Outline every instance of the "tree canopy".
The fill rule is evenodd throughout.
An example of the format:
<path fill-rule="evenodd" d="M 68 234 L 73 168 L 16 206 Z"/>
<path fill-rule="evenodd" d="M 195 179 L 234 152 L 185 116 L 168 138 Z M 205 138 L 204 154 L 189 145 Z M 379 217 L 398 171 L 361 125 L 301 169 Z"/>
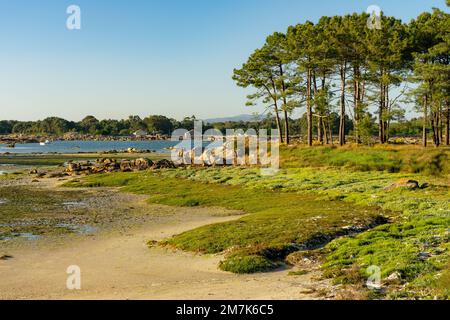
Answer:
<path fill-rule="evenodd" d="M 406 113 L 404 107 L 410 96 L 415 96 L 416 104 L 420 102 L 423 119 L 424 132 L 432 128 L 434 144 L 439 145 L 444 134 L 448 142 L 449 118 L 449 31 L 450 23 L 449 14 L 434 8 L 431 13 L 425 13 L 408 23 L 381 13 L 379 27 L 371 27 L 368 23 L 372 17 L 367 13 L 328 17 L 323 17 L 316 23 L 308 21 L 288 28 L 286 33 L 277 32 L 268 36 L 263 46 L 255 50 L 241 68 L 234 70 L 233 78 L 238 86 L 255 89 L 249 96 L 247 106 L 263 103 L 273 112 L 278 129 L 282 132 L 282 141 L 289 143 L 289 120 L 281 126 L 281 115 L 286 119 L 297 107 L 304 111 L 306 119 L 306 130 L 302 133 L 308 145 L 313 145 L 314 129 L 318 143 L 333 143 L 334 121 L 332 114 L 338 112 L 338 140 L 341 145 L 346 144 L 346 137 L 349 132 L 346 117 L 352 118 L 352 139 L 358 143 L 362 141 L 362 134 L 374 131 L 366 128 L 374 118 L 370 112 L 377 116 L 378 124 L 378 140 L 382 143 L 387 142 L 391 134 L 392 124 L 403 118 Z"/>

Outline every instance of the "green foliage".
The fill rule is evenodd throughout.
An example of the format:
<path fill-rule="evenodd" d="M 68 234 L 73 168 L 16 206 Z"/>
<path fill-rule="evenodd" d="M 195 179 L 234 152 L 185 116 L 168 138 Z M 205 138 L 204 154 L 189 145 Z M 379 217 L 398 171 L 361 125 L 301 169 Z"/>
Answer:
<path fill-rule="evenodd" d="M 221 270 L 239 274 L 244 274 L 260 272 L 268 271 L 272 269 L 276 268 L 277 265 L 272 262 L 268 259 L 264 257 L 257 255 L 248 255 L 237 254 L 229 256 L 226 260 L 220 262 L 219 267 Z"/>
<path fill-rule="evenodd" d="M 262 264 L 265 270 L 269 265 L 265 261 L 271 261 L 270 266 L 275 267 L 277 261 L 282 260 L 291 252 L 298 250 L 301 246 L 315 247 L 347 232 L 341 228 L 348 224 L 357 225 L 362 227 L 378 223 L 381 212 L 376 208 L 356 207 L 349 203 L 334 201 L 318 202 L 313 195 L 308 196 L 292 193 L 267 190 L 267 186 L 264 182 L 259 186 L 225 186 L 217 183 L 209 184 L 196 181 L 194 176 L 189 179 L 179 179 L 185 174 L 197 172 L 202 175 L 202 171 L 190 170 L 169 170 L 158 173 L 122 173 L 87 177 L 80 183 L 72 183 L 67 186 L 79 185 L 86 187 L 109 186 L 123 186 L 123 190 L 150 195 L 149 202 L 175 206 L 192 206 L 193 203 L 200 206 L 218 206 L 243 211 L 249 214 L 237 220 L 198 228 L 181 234 L 165 241 L 164 244 L 185 250 L 210 254 L 217 253 L 233 248 L 232 254 L 228 255 L 221 266 L 227 270 L 234 269 L 238 272 L 251 271 L 259 271 Z M 255 177 L 251 171 L 229 171 L 235 178 L 237 174 L 250 179 Z M 255 192 L 254 188 L 259 188 L 260 192 Z"/>
<path fill-rule="evenodd" d="M 93 116 L 87 116 L 82 120 L 78 122 L 69 121 L 64 119 L 54 117 L 50 117 L 43 120 L 23 122 L 21 121 L 0 121 L 0 134 L 24 134 L 47 135 L 53 135 L 60 136 L 66 133 L 72 132 L 81 134 L 118 136 L 123 135 L 129 135 L 138 130 L 145 130 L 151 133 L 169 135 L 176 128 L 180 127 L 182 123 L 164 116 L 153 115 L 142 119 L 138 116 L 131 116 L 127 119 L 119 120 L 102 120 L 100 121 Z"/>

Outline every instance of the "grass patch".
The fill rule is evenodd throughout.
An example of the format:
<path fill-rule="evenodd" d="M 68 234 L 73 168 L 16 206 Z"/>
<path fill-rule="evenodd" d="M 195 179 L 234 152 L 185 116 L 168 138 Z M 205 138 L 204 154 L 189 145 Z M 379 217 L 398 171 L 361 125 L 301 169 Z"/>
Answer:
<path fill-rule="evenodd" d="M 265 257 L 260 255 L 235 254 L 230 256 L 219 264 L 219 268 L 225 271 L 231 272 L 239 274 L 243 274 L 268 271 L 277 267 L 277 264 L 271 261 Z"/>
<path fill-rule="evenodd" d="M 280 151 L 281 165 L 284 168 L 319 167 L 333 167 L 346 168 L 355 171 L 384 171 L 392 173 L 402 172 L 411 173 L 421 173 L 429 175 L 438 175 L 450 173 L 450 148 L 427 149 L 425 153 L 423 148 L 418 146 L 398 146 L 388 145 L 384 146 L 378 145 L 376 147 L 354 146 L 349 145 L 341 148 L 327 146 L 310 148 L 294 146 L 288 147 L 282 147 Z"/>
<path fill-rule="evenodd" d="M 157 173 L 152 172 L 140 173 L 121 173 L 86 177 L 81 183 L 71 183 L 67 185 L 96 186 L 122 186 L 124 191 L 133 192 L 150 195 L 149 202 L 175 206 L 219 206 L 230 209 L 241 210 L 250 214 L 238 220 L 201 227 L 181 234 L 163 242 L 163 244 L 189 251 L 211 254 L 219 253 L 232 248 L 232 252 L 219 266 L 224 270 L 240 273 L 247 272 L 256 272 L 273 268 L 290 253 L 304 248 L 317 247 L 341 235 L 348 233 L 346 225 L 362 229 L 385 221 L 380 217 L 383 212 L 374 207 L 362 207 L 340 201 L 317 201 L 315 196 L 261 188 L 256 193 L 254 188 L 246 188 L 235 185 L 205 184 L 200 182 L 172 177 L 173 171 L 168 170 Z"/>

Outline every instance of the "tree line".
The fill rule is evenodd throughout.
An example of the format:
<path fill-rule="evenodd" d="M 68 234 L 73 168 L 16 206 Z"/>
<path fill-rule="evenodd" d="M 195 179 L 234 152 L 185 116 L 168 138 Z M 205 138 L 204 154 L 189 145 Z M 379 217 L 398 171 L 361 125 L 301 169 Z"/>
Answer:
<path fill-rule="evenodd" d="M 290 115 L 297 108 L 303 108 L 306 122 L 306 143 L 311 146 L 315 137 L 320 144 L 333 142 L 333 133 L 337 131 L 337 139 L 340 145 L 345 145 L 348 131 L 347 117 L 351 119 L 351 133 L 355 143 L 361 143 L 373 134 L 374 120 L 378 121 L 376 127 L 379 142 L 386 143 L 405 114 L 404 105 L 414 104 L 421 115 L 423 143 L 426 147 L 430 129 L 435 146 L 444 143 L 449 146 L 450 109 L 449 94 L 450 21 L 449 14 L 437 9 L 432 11 L 423 13 L 409 23 L 381 14 L 378 27 L 369 28 L 368 24 L 375 25 L 375 17 L 365 13 L 321 18 L 317 23 L 307 22 L 289 27 L 285 33 L 276 32 L 268 36 L 263 46 L 255 50 L 241 68 L 234 70 L 233 77 L 238 86 L 253 89 L 247 100 L 248 107 L 262 102 L 274 115 L 276 126 L 280 130 L 282 142 L 289 143 L 291 135 Z M 337 124 L 335 116 L 337 112 L 338 116 Z"/>
<path fill-rule="evenodd" d="M 43 120 L 33 121 L 0 120 L 0 135 L 18 134 L 29 135 L 46 135 L 61 136 L 67 133 L 73 133 L 89 135 L 114 136 L 129 136 L 139 130 L 143 130 L 152 135 L 163 135 L 170 136 L 173 130 L 180 129 L 193 130 L 196 116 L 186 117 L 181 121 L 158 115 L 152 115 L 142 119 L 138 116 L 129 116 L 128 119 L 116 120 L 99 120 L 92 116 L 87 116 L 82 121 L 76 122 L 56 117 L 49 117 Z M 266 117 L 248 121 L 232 121 L 209 123 L 203 122 L 203 129 L 206 130 L 213 128 L 225 133 L 227 129 L 241 129 L 246 131 L 250 129 L 260 130 L 261 129 L 273 129 L 277 128 L 276 122 L 274 116 L 269 112 Z M 421 134 L 423 121 L 422 118 L 415 118 L 408 120 L 401 116 L 399 120 L 391 124 L 390 129 L 391 134 L 396 137 L 417 136 Z M 306 115 L 298 119 L 288 118 L 290 131 L 291 136 L 299 137 L 307 128 L 307 122 Z M 340 119 L 338 112 L 330 112 L 330 120 L 333 135 L 338 135 L 338 131 Z M 353 130 L 353 120 L 346 115 L 345 120 L 346 135 L 352 134 Z M 370 124 L 366 126 L 369 131 L 368 135 L 373 135 L 377 133 L 375 119 L 371 117 Z M 317 124 L 313 122 L 313 130 L 317 131 Z"/>
<path fill-rule="evenodd" d="M 127 136 L 139 130 L 145 131 L 149 134 L 170 135 L 173 130 L 179 128 L 193 128 L 195 117 L 187 117 L 181 121 L 158 115 L 152 115 L 142 119 L 138 116 L 134 115 L 127 118 L 129 119 L 115 120 L 99 120 L 93 116 L 87 116 L 82 120 L 78 122 L 68 120 L 56 117 L 49 117 L 43 120 L 33 121 L 24 121 L 6 120 L 0 121 L 0 134 L 56 135 L 62 135 L 70 132 L 89 135 L 120 136 Z"/>

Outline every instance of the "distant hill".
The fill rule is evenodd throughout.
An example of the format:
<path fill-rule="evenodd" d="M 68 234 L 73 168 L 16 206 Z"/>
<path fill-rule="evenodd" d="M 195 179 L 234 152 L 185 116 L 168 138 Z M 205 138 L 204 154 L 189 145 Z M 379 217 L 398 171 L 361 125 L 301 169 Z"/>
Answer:
<path fill-rule="evenodd" d="M 205 123 L 209 123 L 228 122 L 237 122 L 242 121 L 246 122 L 264 119 L 264 115 L 248 115 L 244 114 L 242 115 L 233 116 L 229 117 L 217 118 L 205 119 L 204 121 Z"/>

